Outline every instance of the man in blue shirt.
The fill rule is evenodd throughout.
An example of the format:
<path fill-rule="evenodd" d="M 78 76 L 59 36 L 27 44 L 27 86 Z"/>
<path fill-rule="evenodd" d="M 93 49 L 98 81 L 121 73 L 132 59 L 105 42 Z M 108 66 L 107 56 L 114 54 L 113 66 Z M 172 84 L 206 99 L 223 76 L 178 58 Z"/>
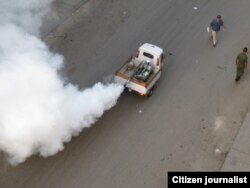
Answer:
<path fill-rule="evenodd" d="M 224 27 L 224 24 L 222 20 L 221 15 L 217 15 L 217 17 L 211 21 L 210 26 L 211 35 L 213 36 L 211 36 L 213 43 L 213 47 L 216 47 L 217 41 L 217 33 L 220 31 L 221 27 Z"/>

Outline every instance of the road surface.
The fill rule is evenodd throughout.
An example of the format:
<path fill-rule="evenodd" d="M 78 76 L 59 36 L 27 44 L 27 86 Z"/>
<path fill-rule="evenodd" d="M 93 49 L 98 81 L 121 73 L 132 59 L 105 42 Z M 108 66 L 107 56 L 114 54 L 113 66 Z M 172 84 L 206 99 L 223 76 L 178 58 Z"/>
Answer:
<path fill-rule="evenodd" d="M 95 82 L 107 80 L 137 48 L 141 43 L 148 42 L 161 46 L 165 51 L 173 53 L 168 57 L 162 76 L 152 97 L 148 99 L 129 93 L 123 93 L 116 106 L 102 116 L 98 122 L 65 145 L 65 149 L 54 156 L 47 158 L 34 156 L 16 167 L 8 166 L 4 154 L 0 154 L 0 188 L 103 188 L 162 188 L 167 187 L 167 171 L 216 171 L 220 169 L 247 112 L 249 104 L 250 77 L 247 73 L 238 85 L 234 84 L 235 70 L 235 58 L 244 46 L 249 46 L 249 37 L 250 27 L 248 19 L 250 15 L 248 8 L 250 4 L 248 0 L 153 0 L 115 0 L 99 0 L 79 1 L 67 1 L 70 8 L 70 2 L 79 5 L 71 9 L 64 6 L 57 10 L 63 15 L 61 20 L 57 20 L 58 25 L 45 22 L 43 29 L 44 34 L 43 39 L 49 45 L 51 50 L 63 54 L 65 58 L 65 68 L 63 72 L 70 82 L 77 84 L 81 88 L 91 87 Z M 217 14 L 221 14 L 227 29 L 219 33 L 218 44 L 216 48 L 212 48 L 206 28 L 210 22 Z"/>

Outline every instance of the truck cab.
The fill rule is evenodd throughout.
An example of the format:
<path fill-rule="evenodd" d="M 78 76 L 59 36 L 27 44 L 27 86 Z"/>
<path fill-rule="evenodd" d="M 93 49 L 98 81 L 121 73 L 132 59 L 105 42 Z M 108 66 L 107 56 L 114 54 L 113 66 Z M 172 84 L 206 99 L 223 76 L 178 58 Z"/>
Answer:
<path fill-rule="evenodd" d="M 138 50 L 135 58 L 138 62 L 147 61 L 154 67 L 154 72 L 158 72 L 161 68 L 163 63 L 164 58 L 163 54 L 163 50 L 157 46 L 147 43 L 146 43 L 141 46 L 140 46 Z"/>

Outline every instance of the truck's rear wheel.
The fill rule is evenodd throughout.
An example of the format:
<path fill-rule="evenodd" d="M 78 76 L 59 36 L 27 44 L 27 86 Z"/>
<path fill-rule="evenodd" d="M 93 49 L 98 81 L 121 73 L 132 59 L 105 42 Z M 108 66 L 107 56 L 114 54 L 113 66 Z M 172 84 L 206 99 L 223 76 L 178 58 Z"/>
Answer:
<path fill-rule="evenodd" d="M 153 86 L 148 92 L 146 95 L 147 98 L 148 96 L 148 98 L 152 96 L 154 88 Z"/>

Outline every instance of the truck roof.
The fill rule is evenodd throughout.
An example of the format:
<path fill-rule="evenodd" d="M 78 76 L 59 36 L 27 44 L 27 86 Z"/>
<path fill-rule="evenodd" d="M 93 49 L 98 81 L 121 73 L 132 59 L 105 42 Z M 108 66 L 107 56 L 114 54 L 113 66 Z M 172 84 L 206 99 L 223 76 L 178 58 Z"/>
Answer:
<path fill-rule="evenodd" d="M 140 48 L 141 50 L 152 53 L 155 55 L 159 56 L 163 53 L 163 49 L 162 49 L 159 47 L 148 43 L 144 43 Z"/>

